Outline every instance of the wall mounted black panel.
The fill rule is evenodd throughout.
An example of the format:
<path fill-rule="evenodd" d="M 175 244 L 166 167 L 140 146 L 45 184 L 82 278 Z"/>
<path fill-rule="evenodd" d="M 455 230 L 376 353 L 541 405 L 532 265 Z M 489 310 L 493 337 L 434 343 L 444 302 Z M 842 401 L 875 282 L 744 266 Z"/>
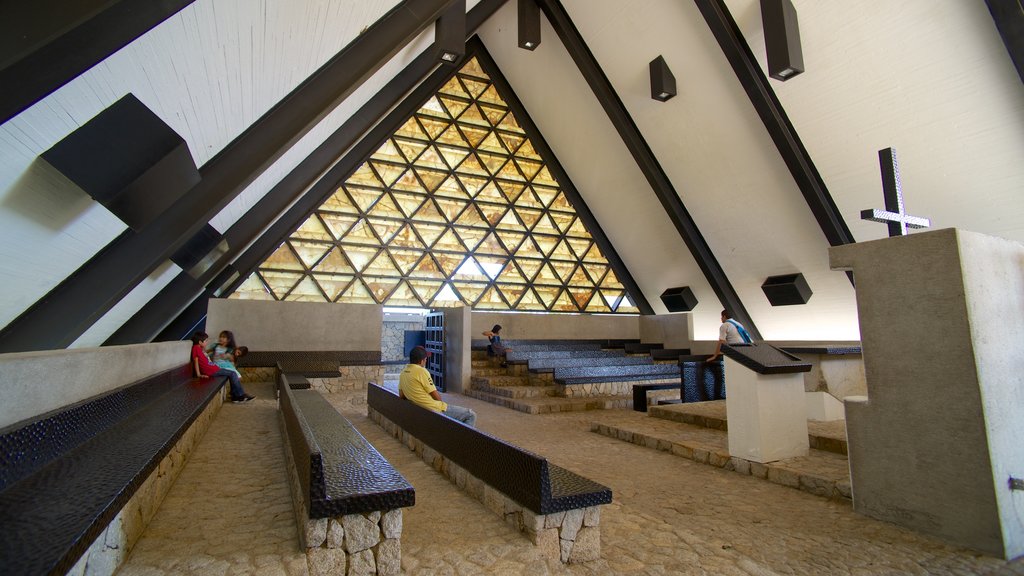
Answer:
<path fill-rule="evenodd" d="M 1020 78 L 1024 82 L 1024 7 L 1020 0 L 986 0 L 986 3 L 1006 48 Z"/>
<path fill-rule="evenodd" d="M 656 100 L 664 102 L 677 95 L 676 81 L 663 56 L 659 56 L 650 62 L 649 66 L 651 90 L 651 97 Z"/>
<path fill-rule="evenodd" d="M 128 94 L 103 111 L 42 154 L 42 158 L 136 231 L 143 228 L 200 181 L 200 175 L 184 140 L 155 114 L 132 94 Z"/>
<path fill-rule="evenodd" d="M 518 0 L 518 17 L 517 21 L 518 27 L 518 47 L 533 51 L 541 42 L 541 30 L 540 9 L 535 0 Z"/>
<path fill-rule="evenodd" d="M 803 72 L 804 69 L 796 9 L 790 0 L 761 0 L 761 8 L 765 39 L 769 74 L 772 78 L 782 81 L 788 80 Z"/>
<path fill-rule="evenodd" d="M 465 52 L 466 24 L 466 0 L 457 0 L 452 5 L 435 23 L 435 40 L 433 48 L 438 59 L 443 65 L 453 66 L 461 62 Z"/>
<path fill-rule="evenodd" d="M 801 273 L 768 277 L 762 285 L 762 289 L 772 306 L 781 306 L 806 304 L 812 295 L 812 291 Z"/>
<path fill-rule="evenodd" d="M 689 286 L 670 288 L 662 293 L 660 297 L 666 308 L 671 312 L 687 312 L 692 310 L 697 305 L 698 301 Z"/>

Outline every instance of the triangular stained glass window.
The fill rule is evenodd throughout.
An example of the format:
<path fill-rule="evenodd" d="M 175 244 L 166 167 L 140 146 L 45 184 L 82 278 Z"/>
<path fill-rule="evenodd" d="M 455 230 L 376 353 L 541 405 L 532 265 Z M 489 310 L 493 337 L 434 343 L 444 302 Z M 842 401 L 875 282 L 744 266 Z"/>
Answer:
<path fill-rule="evenodd" d="M 438 306 L 459 303 L 484 309 L 565 312 L 638 312 L 629 296 L 580 218 L 550 168 L 508 105 L 508 100 L 476 57 L 472 57 L 424 105 L 398 127 L 368 160 L 341 181 L 333 194 L 229 297 L 244 299 L 307 300 L 381 304 L 391 306 Z"/>

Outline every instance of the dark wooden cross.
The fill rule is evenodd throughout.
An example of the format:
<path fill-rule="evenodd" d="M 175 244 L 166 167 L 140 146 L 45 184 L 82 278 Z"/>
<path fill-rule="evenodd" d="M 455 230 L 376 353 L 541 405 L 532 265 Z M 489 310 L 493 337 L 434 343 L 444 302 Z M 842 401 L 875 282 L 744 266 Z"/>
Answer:
<path fill-rule="evenodd" d="M 930 226 L 930 220 L 926 218 L 911 216 L 905 213 L 902 195 L 899 171 L 895 152 L 892 147 L 878 151 L 881 168 L 885 210 L 875 209 L 861 210 L 861 219 L 888 224 L 889 237 L 908 235 L 908 228 L 926 228 Z"/>

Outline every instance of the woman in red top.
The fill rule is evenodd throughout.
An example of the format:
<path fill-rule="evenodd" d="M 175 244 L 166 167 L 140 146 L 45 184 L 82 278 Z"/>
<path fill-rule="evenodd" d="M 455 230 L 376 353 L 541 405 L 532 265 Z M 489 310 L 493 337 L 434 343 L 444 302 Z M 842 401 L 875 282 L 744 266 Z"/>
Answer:
<path fill-rule="evenodd" d="M 215 377 L 229 377 L 232 402 L 243 403 L 252 400 L 255 396 L 248 395 L 241 386 L 239 375 L 234 371 L 218 367 L 211 363 L 205 352 L 205 347 L 208 336 L 205 332 L 197 331 L 191 338 L 193 344 L 190 358 L 190 362 L 194 376 L 202 378 Z"/>

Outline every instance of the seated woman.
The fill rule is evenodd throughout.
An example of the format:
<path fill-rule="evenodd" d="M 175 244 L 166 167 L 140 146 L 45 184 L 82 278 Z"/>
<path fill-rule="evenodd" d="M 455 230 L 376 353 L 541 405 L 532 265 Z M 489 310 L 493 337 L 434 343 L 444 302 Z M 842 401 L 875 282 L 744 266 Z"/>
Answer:
<path fill-rule="evenodd" d="M 236 359 L 245 353 L 239 354 L 241 348 L 237 347 L 234 336 L 232 331 L 225 330 L 220 333 L 217 344 L 207 350 L 207 353 L 210 357 L 212 363 L 220 368 L 232 371 L 241 378 L 241 376 L 235 365 Z"/>
<path fill-rule="evenodd" d="M 501 339 L 500 333 L 502 329 L 502 325 L 495 324 L 490 331 L 483 332 L 483 335 L 487 337 L 489 341 L 487 350 L 488 356 L 500 361 L 500 367 L 507 367 L 507 360 L 506 353 L 512 349 L 504 346 Z"/>
<path fill-rule="evenodd" d="M 235 403 L 242 403 L 250 401 L 256 397 L 246 393 L 240 382 L 240 377 L 237 370 L 223 368 L 211 363 L 204 349 L 209 336 L 205 332 L 197 331 L 191 338 L 193 344 L 190 356 L 190 362 L 194 376 L 203 378 L 224 376 L 228 377 L 230 383 L 231 401 Z"/>

